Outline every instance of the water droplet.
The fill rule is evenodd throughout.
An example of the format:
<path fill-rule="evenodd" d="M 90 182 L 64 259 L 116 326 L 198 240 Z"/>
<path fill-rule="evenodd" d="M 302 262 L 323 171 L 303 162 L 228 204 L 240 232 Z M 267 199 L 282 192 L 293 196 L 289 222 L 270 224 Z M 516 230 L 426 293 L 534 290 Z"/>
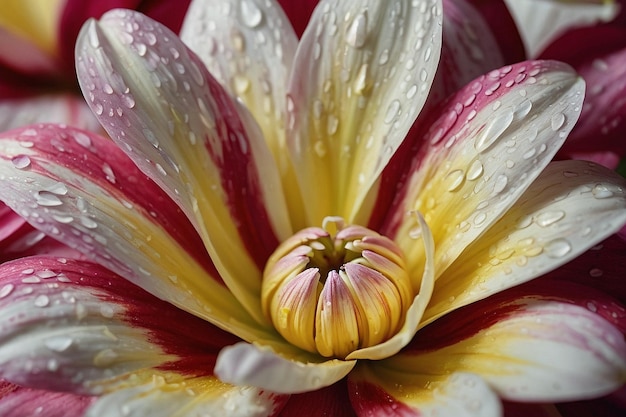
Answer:
<path fill-rule="evenodd" d="M 234 88 L 237 94 L 242 95 L 246 93 L 249 90 L 250 86 L 250 80 L 246 77 L 239 75 L 234 75 L 233 80 Z"/>
<path fill-rule="evenodd" d="M 34 305 L 37 307 L 45 307 L 49 305 L 50 301 L 47 295 L 43 294 L 37 296 L 34 301 Z"/>
<path fill-rule="evenodd" d="M 73 341 L 70 337 L 60 336 L 44 340 L 45 346 L 49 349 L 56 352 L 63 352 L 70 348 L 73 343 Z"/>
<path fill-rule="evenodd" d="M 260 8 L 256 5 L 255 1 L 250 0 L 240 2 L 240 8 L 242 20 L 245 25 L 252 28 L 257 27 L 261 22 L 263 18 L 263 14 Z"/>
<path fill-rule="evenodd" d="M 365 43 L 367 35 L 367 12 L 364 12 L 357 15 L 352 22 L 348 28 L 346 35 L 346 42 L 350 45 L 356 48 L 362 47 Z"/>
<path fill-rule="evenodd" d="M 565 121 L 565 117 L 566 116 L 561 113 L 556 113 L 558 114 L 554 114 L 551 118 L 551 129 L 555 131 L 559 129 L 564 125 Z"/>
<path fill-rule="evenodd" d="M 327 125 L 327 131 L 328 135 L 332 136 L 333 135 L 337 132 L 339 121 L 337 117 L 332 114 L 328 116 Z"/>
<path fill-rule="evenodd" d="M 465 175 L 463 171 L 459 169 L 457 169 L 448 173 L 443 182 L 446 184 L 446 189 L 451 192 L 459 189 L 463 183 L 465 179 Z"/>
<path fill-rule="evenodd" d="M 481 161 L 479 160 L 474 160 L 470 166 L 468 170 L 466 175 L 467 179 L 472 181 L 475 180 L 481 176 L 483 172 L 483 165 Z"/>
<path fill-rule="evenodd" d="M 509 110 L 496 116 L 497 117 L 489 122 L 476 139 L 475 144 L 475 149 L 479 152 L 483 152 L 490 148 L 500 137 L 511 124 L 513 120 L 514 116 L 513 112 Z"/>
<path fill-rule="evenodd" d="M 601 269 L 597 268 L 593 268 L 589 271 L 589 275 L 592 277 L 597 278 L 602 276 L 603 275 L 603 271 Z"/>
<path fill-rule="evenodd" d="M 508 182 L 508 178 L 505 174 L 500 174 L 496 179 L 494 185 L 493 194 L 497 194 L 501 192 L 507 187 Z"/>
<path fill-rule="evenodd" d="M 547 227 L 557 222 L 565 217 L 566 213 L 563 211 L 549 211 L 538 214 L 535 218 L 535 222 L 541 227 Z"/>
<path fill-rule="evenodd" d="M 391 123 L 398 114 L 400 110 L 400 102 L 397 100 L 393 100 L 388 107 L 387 110 L 384 121 L 388 124 Z"/>
<path fill-rule="evenodd" d="M 572 248 L 570 243 L 566 239 L 560 238 L 552 241 L 547 244 L 544 248 L 547 255 L 552 258 L 560 258 L 566 255 L 570 252 Z"/>
<path fill-rule="evenodd" d="M 13 284 L 9 283 L 10 284 L 5 284 L 0 290 L 0 299 L 4 298 L 10 294 L 14 289 L 15 288 Z"/>
<path fill-rule="evenodd" d="M 603 199 L 610 198 L 614 196 L 614 193 L 604 185 L 602 184 L 597 184 L 593 187 L 592 192 L 593 196 L 597 199 Z"/>
<path fill-rule="evenodd" d="M 12 158 L 12 162 L 15 168 L 20 169 L 24 169 L 30 166 L 31 162 L 30 158 L 26 155 L 19 155 Z"/>
<path fill-rule="evenodd" d="M 126 94 L 122 96 L 122 101 L 124 105 L 128 108 L 134 108 L 135 104 L 136 104 L 134 99 L 132 95 L 130 94 Z"/>

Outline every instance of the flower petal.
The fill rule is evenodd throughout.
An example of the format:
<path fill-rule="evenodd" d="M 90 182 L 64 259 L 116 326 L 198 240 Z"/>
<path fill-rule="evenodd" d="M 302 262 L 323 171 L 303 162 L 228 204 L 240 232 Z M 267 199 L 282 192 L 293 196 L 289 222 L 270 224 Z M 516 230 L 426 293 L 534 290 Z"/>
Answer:
<path fill-rule="evenodd" d="M 57 95 L 43 95 L 35 97 L 30 97 L 11 100 L 4 100 L 0 101 L 0 131 L 4 131 L 19 127 L 42 122 L 51 123 L 64 123 L 72 126 L 97 132 L 101 132 L 102 128 L 93 114 L 80 96 L 72 94 L 61 94 Z"/>
<path fill-rule="evenodd" d="M 514 401 L 537 402 L 551 402 L 598 397 L 619 388 L 626 380 L 626 343 L 621 332 L 586 304 L 592 302 L 607 309 L 607 316 L 624 314 L 624 309 L 609 297 L 590 288 L 545 281 L 537 281 L 513 289 L 473 304 L 439 319 L 419 332 L 414 340 L 403 352 L 388 360 L 372 363 L 371 368 L 390 385 L 392 380 L 407 391 L 422 390 L 425 385 L 433 389 L 452 371 L 475 373 L 485 379 L 502 398 Z"/>
<path fill-rule="evenodd" d="M 227 347 L 220 352 L 215 369 L 216 375 L 223 381 L 237 385 L 250 385 L 274 392 L 287 394 L 307 392 L 329 386 L 340 380 L 348 374 L 355 365 L 356 361 L 345 361 L 334 359 L 322 362 L 304 361 L 296 356 L 302 352 L 293 353 L 293 359 L 275 353 L 268 348 L 247 343 L 239 343 L 232 346 Z M 296 348 L 291 348 L 295 352 Z"/>
<path fill-rule="evenodd" d="M 278 0 L 278 2 L 288 17 L 294 29 L 297 36 L 301 37 L 309 22 L 311 16 L 315 8 L 319 2 L 318 0 L 303 0 L 297 3 L 290 0 Z"/>
<path fill-rule="evenodd" d="M 436 389 L 410 386 L 406 387 L 400 384 L 394 384 L 368 369 L 366 364 L 350 375 L 350 397 L 359 416 L 383 417 L 391 415 L 401 417 L 500 417 L 502 408 L 498 397 L 482 379 L 469 373 L 455 373 L 450 376 L 443 377 Z"/>
<path fill-rule="evenodd" d="M 487 72 L 505 65 L 506 63 L 490 25 L 491 21 L 486 21 L 475 6 L 465 0 L 443 0 L 443 40 L 441 57 L 428 102 L 429 107 L 443 100 L 477 77 Z"/>
<path fill-rule="evenodd" d="M 241 119 L 233 101 L 207 71 L 199 59 L 168 29 L 140 14 L 130 11 L 115 10 L 105 14 L 99 22 L 91 21 L 85 25 L 77 42 L 77 69 L 81 86 L 89 104 L 111 136 L 145 173 L 161 186 L 192 220 L 225 282 L 246 309 L 260 321 L 264 321 L 260 306 L 260 290 L 261 272 L 265 261 L 280 240 L 291 234 L 280 183 L 273 159 L 263 140 L 258 127 L 250 117 Z"/>
<path fill-rule="evenodd" d="M 584 84 L 568 66 L 552 61 L 532 61 L 502 68 L 479 78 L 450 99 L 440 118 L 433 124 L 425 135 L 423 152 L 413 162 L 409 177 L 401 191 L 395 207 L 390 209 L 391 217 L 381 233 L 394 239 L 404 251 L 409 263 L 408 270 L 421 269 L 422 254 L 417 253 L 421 248 L 413 244 L 411 230 L 414 224 L 407 211 L 416 210 L 423 214 L 433 233 L 436 248 L 435 275 L 440 275 L 465 248 L 503 215 L 547 165 L 574 125 L 582 104 Z"/>
<path fill-rule="evenodd" d="M 619 8 L 613 1 L 572 1 L 518 0 L 506 0 L 505 2 L 510 9 L 525 44 L 528 56 L 532 58 L 537 56 L 559 33 L 576 26 L 591 25 L 595 23 L 612 19 L 616 14 Z"/>
<path fill-rule="evenodd" d="M 12 37 L 15 39 L 23 39 L 24 44 L 29 43 L 50 57 L 53 56 L 57 47 L 57 39 L 55 35 L 57 22 L 63 6 L 63 2 L 59 0 L 45 1 L 47 0 L 37 0 L 28 2 L 24 2 L 17 0 L 6 0 L 3 5 L 3 12 L 0 16 L 0 32 L 4 32 L 0 38 Z M 8 58 L 15 59 L 17 54 L 18 60 L 30 54 L 20 54 L 20 48 L 15 48 L 13 54 L 2 54 L 3 61 Z M 25 65 L 24 68 L 29 70 L 29 65 Z"/>
<path fill-rule="evenodd" d="M 12 382 L 35 388 L 68 391 L 83 394 L 99 394 L 125 384 L 132 384 L 132 375 L 152 375 L 158 369 L 164 372 L 170 371 L 189 376 L 212 376 L 217 353 L 224 346 L 240 340 L 202 320 L 159 300 L 98 265 L 92 263 L 43 256 L 22 259 L 3 264 L 0 268 L 0 340 L 0 369 L 3 377 Z"/>
<path fill-rule="evenodd" d="M 322 1 L 316 9 L 298 47 L 290 85 L 287 105 L 289 149 L 296 171 L 298 181 L 306 199 L 315 203 L 305 205 L 309 224 L 320 224 L 328 214 L 342 216 L 348 223 L 359 223 L 358 212 L 368 192 L 406 135 L 426 100 L 438 63 L 441 41 L 441 1 L 432 0 L 379 2 L 362 0 L 347 2 Z"/>
<path fill-rule="evenodd" d="M 250 112 L 258 124 L 278 166 L 294 230 L 298 230 L 311 225 L 302 220 L 304 208 L 292 165 L 286 150 L 286 81 L 290 75 L 298 40 L 286 16 L 276 2 L 255 0 L 242 1 L 234 0 L 196 0 L 191 5 L 181 32 L 181 38 L 202 60 L 210 72 L 229 94 L 245 105 L 236 109 L 242 113 Z M 298 9 L 303 7 L 300 1 Z"/>
<path fill-rule="evenodd" d="M 298 40 L 287 18 L 279 5 L 274 2 L 255 0 L 240 1 L 232 0 L 196 0 L 192 4 L 181 31 L 181 39 L 200 56 L 210 72 L 232 96 L 243 102 L 246 108 L 250 110 L 263 132 L 265 138 L 277 161 L 281 161 L 285 156 L 285 112 L 286 81 L 289 76 Z"/>
<path fill-rule="evenodd" d="M 281 411 L 280 417 L 317 417 L 321 416 L 344 417 L 355 417 L 354 409 L 348 400 L 348 393 L 345 379 L 344 379 L 328 387 L 305 393 L 291 395 L 285 406 Z"/>
<path fill-rule="evenodd" d="M 151 181 L 108 139 L 83 131 L 51 125 L 10 131 L 0 136 L 0 197 L 13 209 L 28 220 L 32 225 L 135 283 L 156 296 L 247 338 L 258 337 L 259 325 L 242 309 L 240 304 L 223 284 L 194 229 L 176 205 Z"/>
<path fill-rule="evenodd" d="M 626 220 L 626 180 L 604 167 L 581 161 L 563 161 L 550 164 L 547 168 L 503 218 L 468 248 L 437 280 L 433 297 L 424 317 L 425 324 L 451 310 L 530 280 L 554 269 L 577 256 L 617 231 Z"/>
<path fill-rule="evenodd" d="M 149 416 L 156 417 L 218 416 L 241 417 L 267 417 L 276 416 L 287 398 L 276 394 L 249 387 L 235 387 L 224 384 L 213 378 L 187 378 L 182 380 L 168 375 L 163 376 L 159 375 L 128 388 L 120 390 L 99 399 L 86 413 L 86 417 L 114 417 L 118 416 L 139 417 Z"/>
<path fill-rule="evenodd" d="M 421 214 L 416 213 L 420 232 L 422 237 L 426 259 L 423 273 L 421 279 L 419 289 L 405 315 L 405 321 L 398 333 L 383 343 L 367 348 L 357 350 L 348 355 L 345 359 L 381 359 L 389 357 L 395 354 L 410 342 L 419 328 L 424 312 L 429 304 L 434 288 L 434 262 L 435 250 L 433 238 L 429 228 Z"/>
<path fill-rule="evenodd" d="M 553 43 L 542 55 L 554 59 L 570 63 L 586 81 L 588 89 L 580 119 L 570 136 L 558 154 L 562 157 L 597 161 L 613 169 L 617 168 L 620 159 L 626 156 L 626 144 L 622 137 L 626 127 L 626 28 L 606 26 L 578 29 L 567 33 Z"/>
<path fill-rule="evenodd" d="M 4 417 L 23 417 L 41 415 L 48 417 L 63 417 L 83 415 L 87 408 L 94 399 L 93 397 L 79 396 L 67 393 L 62 393 L 24 388 L 0 380 L 0 414 Z"/>

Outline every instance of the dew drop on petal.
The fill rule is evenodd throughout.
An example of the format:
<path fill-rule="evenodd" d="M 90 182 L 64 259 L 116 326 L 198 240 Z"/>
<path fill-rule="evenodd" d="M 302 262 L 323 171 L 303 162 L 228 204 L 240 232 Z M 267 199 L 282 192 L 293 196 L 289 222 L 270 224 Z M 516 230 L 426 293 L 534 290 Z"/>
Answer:
<path fill-rule="evenodd" d="M 12 157 L 12 162 L 15 168 L 20 169 L 24 169 L 30 166 L 31 162 L 30 158 L 26 155 L 19 155 L 13 158 Z"/>
<path fill-rule="evenodd" d="M 600 184 L 596 184 L 592 190 L 592 192 L 593 196 L 597 199 L 602 199 L 609 198 L 613 197 L 614 193 L 604 185 Z"/>
<path fill-rule="evenodd" d="M 465 179 L 465 175 L 463 171 L 458 169 L 452 171 L 445 177 L 444 182 L 446 185 L 446 189 L 451 192 L 459 189 L 463 183 Z"/>
<path fill-rule="evenodd" d="M 261 10 L 254 1 L 250 0 L 240 1 L 240 8 L 242 20 L 245 25 L 251 28 L 257 27 L 261 22 L 263 18 L 263 14 Z"/>
<path fill-rule="evenodd" d="M 49 305 L 50 301 L 47 295 L 43 294 L 37 296 L 34 301 L 34 305 L 37 307 L 45 307 Z"/>
<path fill-rule="evenodd" d="M 352 22 L 348 28 L 346 35 L 346 42 L 350 45 L 356 48 L 360 48 L 365 44 L 367 33 L 367 14 L 364 12 L 357 15 Z"/>
<path fill-rule="evenodd" d="M 569 253 L 572 248 L 570 243 L 564 239 L 560 238 L 552 241 L 545 245 L 544 249 L 547 255 L 552 258 L 559 258 L 563 257 Z"/>
<path fill-rule="evenodd" d="M 561 113 L 557 113 L 552 116 L 551 121 L 551 129 L 555 131 L 559 129 L 564 125 L 565 121 L 565 116 Z"/>
<path fill-rule="evenodd" d="M 490 148 L 500 137 L 511 124 L 514 117 L 513 111 L 507 111 L 498 115 L 491 121 L 485 127 L 476 139 L 475 144 L 475 149 L 479 152 L 483 152 Z"/>
<path fill-rule="evenodd" d="M 565 211 L 549 211 L 541 213 L 536 216 L 535 221 L 540 227 L 547 227 L 557 222 L 566 216 Z"/>
<path fill-rule="evenodd" d="M 9 284 L 5 284 L 0 290 L 0 299 L 4 298 L 10 294 L 14 289 L 14 285 L 10 283 Z"/>

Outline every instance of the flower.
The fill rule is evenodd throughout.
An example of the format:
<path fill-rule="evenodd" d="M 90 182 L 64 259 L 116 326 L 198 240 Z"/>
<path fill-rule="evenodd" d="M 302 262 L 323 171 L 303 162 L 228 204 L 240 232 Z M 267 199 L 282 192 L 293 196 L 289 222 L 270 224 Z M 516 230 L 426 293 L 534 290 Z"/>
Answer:
<path fill-rule="evenodd" d="M 77 73 L 87 101 L 114 141 L 71 127 L 41 124 L 0 135 L 0 197 L 39 229 L 87 255 L 94 262 L 51 256 L 23 258 L 0 265 L 0 373 L 9 381 L 29 387 L 97 396 L 86 415 L 319 415 L 323 412 L 335 415 L 500 415 L 501 400 L 550 402 L 597 397 L 617 389 L 626 378 L 626 345 L 620 327 L 623 308 L 613 297 L 570 283 L 536 278 L 557 268 L 615 232 L 626 220 L 625 180 L 602 166 L 580 161 L 550 162 L 578 118 L 585 85 L 569 66 L 552 61 L 529 61 L 500 68 L 476 79 L 444 102 L 425 106 L 442 48 L 442 2 L 433 0 L 381 2 L 320 2 L 299 43 L 280 7 L 268 2 L 194 1 L 181 35 L 190 46 L 195 38 L 198 56 L 164 26 L 134 11 L 115 10 L 85 24 L 77 43 Z"/>
<path fill-rule="evenodd" d="M 87 19 L 100 16 L 106 11 L 114 7 L 136 8 L 178 32 L 189 1 L 160 0 L 146 4 L 136 0 L 120 2 L 61 0 L 29 0 L 25 1 L 7 0 L 0 15 L 0 29 L 3 39 L 0 50 L 0 131 L 37 122 L 56 122 L 99 131 L 100 127 L 80 96 L 76 83 L 74 64 L 74 44 L 80 28 Z"/>
<path fill-rule="evenodd" d="M 135 8 L 160 21 L 175 31 L 179 30 L 189 1 L 161 0 L 147 3 L 134 0 L 122 2 L 58 0 L 34 0 L 22 1 L 6 0 L 0 15 L 0 35 L 2 39 L 0 47 L 0 131 L 39 122 L 65 123 L 77 127 L 104 133 L 97 120 L 86 104 L 78 87 L 74 66 L 74 50 L 75 40 L 84 21 L 92 17 L 97 17 L 113 7 Z M 69 256 L 70 250 L 31 227 L 0 202 L 0 261 L 36 253 L 60 253 Z"/>

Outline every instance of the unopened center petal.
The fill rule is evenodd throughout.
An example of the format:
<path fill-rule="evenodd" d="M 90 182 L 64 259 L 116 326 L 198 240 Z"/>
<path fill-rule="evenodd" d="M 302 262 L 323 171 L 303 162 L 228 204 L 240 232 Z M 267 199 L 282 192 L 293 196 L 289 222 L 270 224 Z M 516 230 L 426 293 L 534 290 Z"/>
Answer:
<path fill-rule="evenodd" d="M 299 232 L 281 244 L 270 258 L 265 268 L 262 289 L 262 300 L 264 312 L 274 325 L 277 331 L 289 342 L 303 349 L 326 357 L 343 358 L 355 350 L 376 345 L 387 340 L 397 333 L 404 321 L 404 315 L 411 302 L 411 288 L 402 252 L 393 241 L 367 228 L 355 225 L 345 225 L 340 218 L 326 218 L 322 228 L 308 228 Z"/>

